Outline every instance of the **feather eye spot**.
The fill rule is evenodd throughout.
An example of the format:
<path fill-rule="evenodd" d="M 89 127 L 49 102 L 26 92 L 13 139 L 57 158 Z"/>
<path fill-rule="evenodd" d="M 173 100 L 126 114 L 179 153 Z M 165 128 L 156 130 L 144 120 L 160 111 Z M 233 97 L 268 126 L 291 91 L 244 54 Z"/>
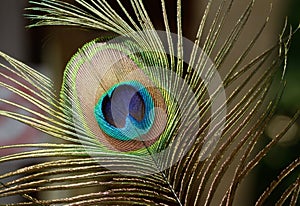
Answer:
<path fill-rule="evenodd" d="M 118 44 L 109 42 L 103 43 L 97 43 L 97 41 L 92 41 L 84 46 L 70 61 L 66 68 L 64 75 L 64 85 L 61 91 L 61 95 L 66 102 L 70 102 L 72 106 L 72 114 L 76 132 L 83 145 L 86 145 L 85 137 L 81 136 L 82 132 L 93 139 L 96 145 L 103 147 L 112 152 L 127 152 L 140 155 L 147 154 L 149 150 L 156 150 L 161 141 L 165 139 L 165 134 L 167 126 L 168 118 L 166 103 L 161 88 L 148 72 L 147 67 L 138 55 L 130 55 L 131 50 L 128 50 L 128 45 Z M 87 146 L 87 151 L 91 150 Z"/>
<path fill-rule="evenodd" d="M 106 121 L 117 128 L 121 128 L 125 126 L 125 120 L 128 115 L 133 118 L 139 122 L 141 122 L 145 115 L 145 104 L 141 95 L 139 91 L 135 88 L 131 86 L 127 85 L 120 85 L 112 91 L 111 95 L 107 94 L 104 96 L 102 104 L 102 112 Z"/>
<path fill-rule="evenodd" d="M 113 86 L 106 92 L 101 96 L 95 107 L 94 112 L 95 117 L 101 129 L 108 135 L 119 140 L 131 140 L 137 138 L 141 135 L 145 134 L 149 131 L 153 124 L 155 114 L 152 112 L 154 108 L 154 103 L 152 98 L 150 94 L 144 86 L 140 83 L 136 81 L 128 81 L 119 83 Z"/>

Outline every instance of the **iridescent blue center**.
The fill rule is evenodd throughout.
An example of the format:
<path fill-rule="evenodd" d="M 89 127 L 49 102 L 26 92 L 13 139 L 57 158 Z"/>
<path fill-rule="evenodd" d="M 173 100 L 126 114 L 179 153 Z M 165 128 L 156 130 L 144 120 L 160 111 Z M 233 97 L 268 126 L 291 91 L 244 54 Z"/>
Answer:
<path fill-rule="evenodd" d="M 97 121 L 101 129 L 109 136 L 119 140 L 132 140 L 138 137 L 147 133 L 150 129 L 153 124 L 155 115 L 154 112 L 154 105 L 153 100 L 150 94 L 144 86 L 140 83 L 136 81 L 130 81 L 117 84 L 112 87 L 105 93 L 101 96 L 96 105 L 94 109 L 94 114 Z"/>

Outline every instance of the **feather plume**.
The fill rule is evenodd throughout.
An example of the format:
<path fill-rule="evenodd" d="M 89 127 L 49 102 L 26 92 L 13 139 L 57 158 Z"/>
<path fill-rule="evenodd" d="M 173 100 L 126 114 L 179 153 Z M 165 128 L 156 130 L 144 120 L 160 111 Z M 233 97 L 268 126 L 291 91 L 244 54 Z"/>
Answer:
<path fill-rule="evenodd" d="M 54 93 L 52 80 L 1 51 L 0 55 L 6 63 L 0 65 L 0 86 L 24 99 L 31 106 L 27 107 L 16 102 L 0 97 L 0 103 L 19 109 L 17 112 L 0 108 L 0 114 L 19 121 L 63 141 L 0 146 L 0 151 L 15 148 L 28 148 L 28 150 L 0 157 L 0 164 L 37 157 L 41 162 L 13 171 L 0 174 L 0 198 L 19 195 L 25 199 L 22 203 L 13 202 L 8 205 L 212 205 L 217 194 L 221 194 L 220 205 L 233 205 L 241 183 L 280 140 L 297 119 L 300 113 L 296 113 L 285 128 L 263 148 L 257 151 L 256 146 L 275 112 L 285 87 L 285 72 L 287 53 L 294 30 L 290 29 L 286 22 L 277 44 L 248 61 L 251 52 L 268 23 L 269 16 L 231 66 L 225 64 L 245 27 L 254 8 L 255 0 L 248 3 L 220 46 L 220 37 L 235 0 L 215 2 L 209 0 L 206 7 L 193 42 L 183 37 L 182 4 L 181 0 L 176 1 L 176 35 L 171 27 L 165 0 L 160 1 L 164 30 L 157 30 L 151 20 L 149 12 L 142 0 L 132 0 L 125 3 L 118 0 L 113 3 L 103 0 L 78 0 L 73 4 L 58 0 L 31 0 L 27 17 L 34 21 L 29 27 L 63 25 L 112 32 L 114 37 L 100 38 L 88 43 L 75 54 L 69 62 L 64 72 L 62 87 L 59 96 Z M 299 157 L 283 170 L 257 200 L 256 205 L 264 205 L 267 198 L 284 178 L 299 169 L 300 161 Z M 299 175 L 278 199 L 278 204 L 283 204 L 289 196 L 291 205 L 299 203 Z M 40 198 L 49 191 L 58 191 L 64 195 L 54 198 Z M 276 94 L 270 94 L 274 83 L 279 88 Z M 227 176 L 230 167 L 235 167 L 234 173 Z M 33 197 L 32 192 L 38 192 L 41 197 Z M 224 72 L 224 67 L 228 68 L 223 77 L 219 73 Z M 217 8 L 215 13 L 212 7 Z"/>

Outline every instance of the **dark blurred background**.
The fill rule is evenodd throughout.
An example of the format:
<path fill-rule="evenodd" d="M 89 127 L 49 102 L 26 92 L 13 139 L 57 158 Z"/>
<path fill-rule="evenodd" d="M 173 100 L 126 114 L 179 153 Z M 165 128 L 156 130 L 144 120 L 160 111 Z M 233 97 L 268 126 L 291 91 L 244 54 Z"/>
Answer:
<path fill-rule="evenodd" d="M 57 93 L 60 88 L 62 75 L 64 68 L 68 61 L 76 51 L 86 43 L 102 35 L 102 31 L 89 31 L 81 29 L 60 27 L 48 27 L 28 29 L 24 27 L 31 23 L 23 17 L 24 8 L 28 7 L 28 0 L 0 0 L 0 50 L 16 58 L 54 79 Z M 286 72 L 287 84 L 286 89 L 276 116 L 275 116 L 265 134 L 262 144 L 267 144 L 274 135 L 279 131 L 281 127 L 287 123 L 300 106 L 300 32 L 294 35 L 289 53 L 288 66 Z M 300 137 L 299 120 L 278 145 L 273 148 L 271 152 L 255 170 L 256 178 L 253 183 L 251 191 L 251 198 L 256 198 L 276 175 L 295 158 L 299 157 L 300 145 L 299 137 Z M 288 16 L 289 23 L 296 29 L 300 21 L 300 0 L 277 1 L 275 1 L 272 15 L 273 19 L 261 40 L 260 47 L 256 49 L 260 51 L 274 44 L 283 25 L 284 21 L 284 16 Z M 183 9 L 183 15 L 184 35 L 190 39 L 193 40 L 197 27 L 196 26 L 200 20 L 206 1 L 189 0 L 184 2 Z M 250 33 L 257 28 L 257 19 L 264 19 L 269 9 L 269 1 L 259 1 L 248 29 L 246 33 Z M 0 120 L 0 145 L 17 143 L 19 137 L 15 137 L 9 133 L 10 127 L 4 127 L 4 120 Z M 159 15 L 151 11 L 160 11 L 160 1 L 147 1 L 146 4 L 151 8 L 150 13 L 153 19 L 156 23 L 158 29 L 162 29 L 162 22 Z M 171 22 L 170 24 L 175 32 L 176 18 L 175 11 L 176 5 L 175 1 L 167 1 Z M 36 137 L 43 139 L 43 135 L 34 130 L 29 130 L 30 135 L 26 135 L 26 140 L 21 140 L 27 142 L 38 141 Z M 284 189 L 287 185 L 282 185 L 279 189 L 274 192 L 274 197 Z M 237 2 L 236 9 L 242 8 L 243 3 Z M 271 198 L 267 204 L 273 205 L 273 199 Z M 13 165 L 12 168 L 22 167 L 24 165 Z M 294 173 L 294 176 L 299 175 L 299 170 Z M 28 133 L 26 126 L 19 131 L 26 130 Z M 288 184 L 290 180 L 286 180 L 283 184 Z M 13 122 L 14 127 L 20 123 Z M 5 172 L 1 166 L 0 173 Z"/>

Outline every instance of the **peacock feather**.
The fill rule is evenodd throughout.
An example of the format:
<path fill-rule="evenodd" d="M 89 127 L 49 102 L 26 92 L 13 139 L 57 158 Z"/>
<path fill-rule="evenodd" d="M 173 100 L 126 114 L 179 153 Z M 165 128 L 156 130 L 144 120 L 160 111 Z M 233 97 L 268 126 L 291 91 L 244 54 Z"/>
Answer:
<path fill-rule="evenodd" d="M 0 66 L 0 87 L 21 97 L 31 107 L 0 97 L 0 115 L 17 120 L 45 133 L 55 140 L 50 142 L 0 146 L 0 150 L 9 150 L 15 148 L 27 148 L 27 150 L 8 154 L 0 158 L 0 164 L 11 163 L 21 160 L 35 158 L 39 163 L 13 171 L 0 173 L 0 198 L 20 196 L 24 198 L 22 203 L 12 202 L 7 205 L 215 205 L 233 205 L 239 193 L 239 189 L 244 180 L 299 117 L 299 111 L 278 135 L 262 148 L 256 148 L 259 141 L 275 112 L 285 85 L 286 56 L 294 30 L 289 29 L 287 22 L 275 45 L 255 57 L 250 55 L 270 20 L 268 15 L 255 35 L 232 63 L 227 62 L 256 4 L 255 0 L 250 1 L 242 11 L 239 18 L 220 44 L 220 37 L 235 1 L 208 1 L 193 42 L 183 37 L 181 0 L 176 1 L 176 28 L 169 24 L 173 22 L 168 15 L 167 1 L 160 1 L 163 30 L 158 30 L 152 22 L 147 8 L 142 0 L 120 1 L 90 0 L 78 0 L 73 4 L 57 0 L 31 0 L 28 17 L 34 22 L 28 27 L 63 25 L 112 32 L 110 36 L 100 37 L 87 43 L 71 58 L 64 71 L 63 81 L 59 95 L 55 93 L 52 80 L 2 52 L 0 54 L 4 61 Z M 264 205 L 267 198 L 283 179 L 299 169 L 300 161 L 299 157 L 278 175 L 278 179 L 271 183 L 256 201 L 256 205 Z M 292 205 L 299 203 L 300 175 L 295 178 L 278 199 L 278 205 L 288 201 Z M 52 191 L 59 191 L 60 195 L 53 197 L 46 195 Z M 2 104 L 19 110 L 2 109 Z M 277 92 L 272 94 L 273 85 L 277 85 Z M 32 195 L 38 191 L 38 198 Z"/>

